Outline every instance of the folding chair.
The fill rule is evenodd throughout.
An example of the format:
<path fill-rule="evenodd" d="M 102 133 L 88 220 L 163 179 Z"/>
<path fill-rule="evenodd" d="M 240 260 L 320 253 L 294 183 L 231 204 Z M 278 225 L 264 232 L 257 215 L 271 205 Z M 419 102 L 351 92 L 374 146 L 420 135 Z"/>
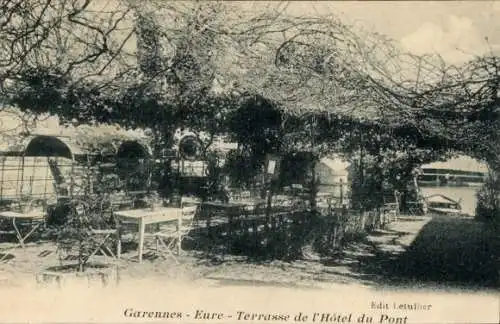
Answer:
<path fill-rule="evenodd" d="M 0 211 L 0 218 L 4 221 L 10 221 L 12 230 L 5 230 L 0 231 L 3 234 L 13 234 L 16 236 L 17 242 L 14 246 L 8 248 L 1 251 L 0 261 L 8 261 L 11 252 L 19 247 L 24 249 L 26 240 L 36 233 L 40 234 L 46 223 L 46 213 L 47 209 L 44 201 L 37 199 L 33 199 L 22 208 L 21 205 L 16 209 L 23 211 L 18 212 L 10 210 Z"/>
<path fill-rule="evenodd" d="M 410 201 L 408 202 L 407 203 L 407 211 L 409 216 L 418 216 L 422 215 L 422 208 L 420 203 L 416 201 Z"/>
<path fill-rule="evenodd" d="M 381 211 L 386 218 L 387 216 L 387 222 L 393 222 L 397 220 L 398 210 L 399 209 L 397 203 L 388 203 L 384 204 L 381 210 Z"/>
<path fill-rule="evenodd" d="M 89 236 L 84 248 L 88 254 L 85 258 L 85 262 L 99 253 L 106 258 L 118 259 L 117 258 L 111 247 L 114 242 L 113 238 L 116 237 L 117 231 L 116 229 L 101 229 L 89 228 L 87 233 Z M 59 257 L 60 264 L 63 265 L 64 261 L 73 261 L 78 259 L 79 246 L 75 246 L 74 242 L 68 237 L 67 242 L 61 241 L 57 250 Z M 85 204 L 79 203 L 77 201 L 74 211 L 78 214 L 88 213 Z M 102 211 L 102 205 L 101 207 L 101 213 Z"/>
<path fill-rule="evenodd" d="M 94 251 L 90 254 L 90 258 L 98 253 L 105 257 L 109 257 L 113 259 L 117 258 L 115 253 L 111 250 L 114 243 L 116 236 L 116 230 L 112 229 L 103 229 L 99 230 L 95 229 L 91 229 L 92 241 L 94 245 Z"/>
<path fill-rule="evenodd" d="M 85 263 L 89 260 L 100 253 L 100 254 L 106 258 L 110 258 L 113 260 L 117 260 L 116 254 L 112 251 L 112 247 L 111 247 L 114 242 L 113 238 L 116 234 L 116 230 L 97 230 L 91 229 L 89 233 L 91 236 L 89 240 L 89 246 L 84 247 L 90 252 L 85 258 Z M 74 261 L 78 260 L 78 246 L 70 246 L 73 242 L 68 241 L 68 243 L 61 242 L 60 246 L 64 248 L 58 247 L 57 252 L 59 259 L 60 266 L 64 265 L 65 261 Z"/>
<path fill-rule="evenodd" d="M 113 259 L 117 259 L 117 253 L 113 252 L 113 245 L 115 245 L 118 233 L 116 228 L 111 228 L 107 227 L 112 224 L 114 203 L 113 200 L 109 195 L 107 198 L 103 199 L 100 201 L 100 211 L 99 211 L 103 220 L 107 217 L 104 215 L 108 214 L 108 226 L 104 226 L 109 228 L 92 228 L 90 229 L 89 234 L 90 234 L 90 241 L 93 246 L 92 246 L 93 250 L 92 253 L 89 255 L 89 258 L 93 257 L 94 255 L 100 253 L 102 256 L 109 257 Z"/>
<path fill-rule="evenodd" d="M 193 216 L 194 222 L 197 222 L 199 219 L 195 217 L 198 213 L 200 209 L 201 201 L 202 203 L 201 199 L 193 197 L 182 197 L 181 200 L 181 207 L 183 211 L 183 213 L 187 215 L 190 214 Z"/>
<path fill-rule="evenodd" d="M 127 195 L 120 195 L 111 197 L 110 202 L 110 211 L 111 217 L 114 221 L 117 226 L 116 220 L 113 213 L 122 210 L 133 209 L 136 207 L 134 206 L 135 202 L 134 197 Z M 123 238 L 126 235 L 130 235 L 132 241 L 136 241 L 137 231 L 137 224 L 133 223 L 125 222 L 121 221 L 119 225 L 120 236 Z M 118 235 L 117 231 L 114 233 Z"/>
<path fill-rule="evenodd" d="M 198 208 L 198 206 L 190 202 L 182 201 L 181 199 L 181 204 L 182 212 L 179 219 L 175 223 L 171 222 L 161 225 L 160 231 L 152 235 L 155 237 L 156 248 L 156 252 L 165 259 L 171 257 L 178 265 L 179 263 L 177 257 L 181 255 L 182 249 L 182 243 L 185 239 L 190 238 L 188 235 L 193 228 L 194 221 Z"/>

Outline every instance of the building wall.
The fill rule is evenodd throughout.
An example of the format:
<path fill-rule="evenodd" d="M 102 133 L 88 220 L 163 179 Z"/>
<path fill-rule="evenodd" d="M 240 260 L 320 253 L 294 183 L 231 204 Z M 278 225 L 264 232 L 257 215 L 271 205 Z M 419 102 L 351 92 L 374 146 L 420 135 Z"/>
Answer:
<path fill-rule="evenodd" d="M 318 189 L 320 193 L 326 193 L 330 195 L 335 198 L 340 205 L 347 204 L 349 199 L 350 193 L 350 185 L 348 179 L 348 174 L 346 170 L 335 170 L 329 167 L 325 164 L 320 162 L 316 166 L 315 172 L 319 183 Z"/>

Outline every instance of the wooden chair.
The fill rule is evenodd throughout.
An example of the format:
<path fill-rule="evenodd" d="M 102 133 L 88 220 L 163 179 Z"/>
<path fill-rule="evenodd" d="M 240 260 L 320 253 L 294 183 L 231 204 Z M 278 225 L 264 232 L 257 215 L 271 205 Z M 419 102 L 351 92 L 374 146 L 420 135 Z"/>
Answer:
<path fill-rule="evenodd" d="M 392 222 L 396 221 L 397 217 L 399 213 L 399 207 L 397 203 L 385 203 L 381 209 L 381 213 L 387 217 L 388 222 Z"/>
<path fill-rule="evenodd" d="M 112 250 L 112 245 L 114 242 L 113 238 L 116 233 L 116 230 L 95 230 L 91 229 L 89 232 L 91 236 L 83 249 L 87 250 L 84 253 L 84 262 L 86 263 L 95 256 L 99 254 L 106 259 L 117 260 L 116 254 Z M 60 265 L 63 266 L 69 262 L 78 260 L 79 246 L 75 246 L 71 240 L 66 240 L 68 242 L 60 241 L 57 251 Z"/>
<path fill-rule="evenodd" d="M 128 193 L 124 193 L 122 194 L 114 194 L 110 196 L 109 200 L 110 204 L 109 209 L 111 216 L 116 225 L 116 221 L 114 218 L 114 212 L 122 210 L 135 209 L 135 196 Z M 118 234 L 122 237 L 126 235 L 132 236 L 132 240 L 135 240 L 137 235 L 137 224 L 133 223 L 125 222 L 121 221 L 119 227 L 120 233 L 115 233 Z"/>
<path fill-rule="evenodd" d="M 420 216 L 423 214 L 422 205 L 420 202 L 416 201 L 408 201 L 407 203 L 406 201 L 406 206 L 407 212 L 409 216 Z"/>
<path fill-rule="evenodd" d="M 116 234 L 117 234 L 116 229 L 110 228 L 95 228 L 91 226 L 86 230 L 88 237 L 83 241 L 84 245 L 82 246 L 75 245 L 75 241 L 69 237 L 66 239 L 61 240 L 57 250 L 59 257 L 60 264 L 63 265 L 65 261 L 74 261 L 78 259 L 79 249 L 83 248 L 85 254 L 84 261 L 86 262 L 99 253 L 106 258 L 117 259 L 116 255 L 113 251 L 113 246 L 115 242 Z M 86 203 L 77 201 L 75 203 L 73 212 L 75 212 L 77 217 L 88 217 L 89 210 L 88 209 Z M 103 207 L 101 203 L 101 214 L 103 211 Z"/>
<path fill-rule="evenodd" d="M 160 231 L 153 234 L 155 240 L 156 252 L 160 256 L 166 259 L 171 258 L 179 265 L 178 257 L 182 252 L 182 242 L 186 239 L 190 239 L 189 234 L 194 226 L 194 222 L 198 209 L 198 204 L 196 200 L 182 199 L 181 204 L 182 211 L 180 214 L 179 219 L 175 222 L 169 222 L 161 225 Z"/>
<path fill-rule="evenodd" d="M 192 197 L 182 197 L 181 200 L 181 207 L 183 211 L 183 213 L 187 215 L 190 214 L 195 218 L 197 217 L 195 217 L 199 211 L 201 203 L 201 199 Z"/>

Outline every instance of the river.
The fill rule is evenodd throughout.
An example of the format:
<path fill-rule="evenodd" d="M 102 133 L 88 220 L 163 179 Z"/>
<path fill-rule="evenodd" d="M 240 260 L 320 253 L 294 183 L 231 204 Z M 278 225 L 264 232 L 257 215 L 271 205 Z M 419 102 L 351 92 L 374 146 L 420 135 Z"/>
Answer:
<path fill-rule="evenodd" d="M 475 215 L 475 211 L 477 200 L 476 194 L 480 187 L 421 187 L 422 194 L 425 196 L 436 194 L 441 194 L 456 200 L 462 199 L 462 204 L 463 212 L 471 215 Z"/>

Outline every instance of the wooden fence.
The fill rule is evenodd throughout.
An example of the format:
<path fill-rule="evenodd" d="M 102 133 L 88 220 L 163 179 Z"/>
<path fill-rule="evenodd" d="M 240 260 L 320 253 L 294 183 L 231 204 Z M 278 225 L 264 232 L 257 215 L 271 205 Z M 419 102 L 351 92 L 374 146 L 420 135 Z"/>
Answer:
<path fill-rule="evenodd" d="M 290 260 L 302 258 L 302 251 L 305 246 L 312 246 L 319 254 L 330 254 L 340 252 L 346 244 L 360 238 L 368 232 L 381 228 L 396 218 L 383 211 L 358 212 L 336 209 L 317 211 L 306 209 L 287 209 L 281 208 L 272 210 L 268 218 L 261 208 L 239 217 L 233 217 L 229 224 L 215 225 L 221 227 L 216 232 L 223 235 L 219 243 L 226 245 L 225 249 L 227 253 L 244 255 L 269 259 L 277 259 Z M 217 238 L 213 235 L 208 243 L 217 245 Z"/>

